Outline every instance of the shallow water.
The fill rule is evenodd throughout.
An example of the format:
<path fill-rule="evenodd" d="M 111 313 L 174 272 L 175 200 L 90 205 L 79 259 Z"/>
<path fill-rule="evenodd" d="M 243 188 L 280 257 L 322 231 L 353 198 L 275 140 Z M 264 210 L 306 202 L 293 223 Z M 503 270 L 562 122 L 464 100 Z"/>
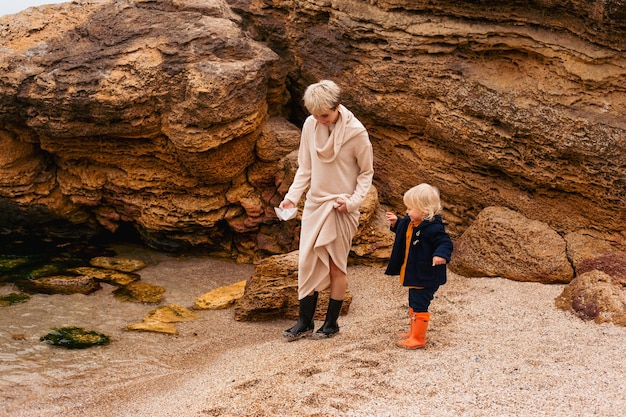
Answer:
<path fill-rule="evenodd" d="M 127 245 L 116 248 L 118 256 L 143 260 L 148 266 L 138 272 L 142 281 L 166 288 L 163 301 L 158 304 L 142 304 L 120 301 L 111 294 L 117 287 L 102 283 L 102 289 L 91 294 L 57 295 L 33 294 L 28 302 L 0 308 L 0 399 L 8 416 L 28 404 L 48 401 L 72 395 L 64 387 L 75 387 L 77 378 L 84 379 L 84 387 L 90 387 L 89 374 L 96 373 L 109 384 L 120 385 L 138 378 L 146 379 L 161 377 L 175 371 L 171 354 L 182 349 L 193 350 L 195 337 L 202 344 L 211 338 L 211 318 L 232 317 L 232 309 L 200 312 L 200 318 L 193 322 L 177 324 L 179 335 L 169 335 L 123 330 L 127 325 L 140 322 L 146 314 L 157 307 L 175 303 L 191 309 L 196 298 L 216 288 L 249 278 L 254 272 L 253 265 L 241 265 L 222 260 L 198 257 L 171 256 L 140 247 Z M 80 350 L 73 350 L 52 346 L 40 341 L 53 327 L 76 326 L 106 334 L 111 337 L 111 345 Z M 12 284 L 0 285 L 0 295 L 20 291 Z"/>

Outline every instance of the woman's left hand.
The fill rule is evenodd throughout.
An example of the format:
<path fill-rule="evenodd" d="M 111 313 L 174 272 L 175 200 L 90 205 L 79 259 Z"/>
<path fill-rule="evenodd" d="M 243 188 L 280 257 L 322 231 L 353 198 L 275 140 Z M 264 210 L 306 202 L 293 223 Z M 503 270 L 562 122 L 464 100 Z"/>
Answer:
<path fill-rule="evenodd" d="M 335 203 L 334 205 L 337 211 L 338 211 L 341 213 L 347 213 L 348 211 L 347 206 L 347 202 L 345 199 L 341 198 L 337 198 Z"/>

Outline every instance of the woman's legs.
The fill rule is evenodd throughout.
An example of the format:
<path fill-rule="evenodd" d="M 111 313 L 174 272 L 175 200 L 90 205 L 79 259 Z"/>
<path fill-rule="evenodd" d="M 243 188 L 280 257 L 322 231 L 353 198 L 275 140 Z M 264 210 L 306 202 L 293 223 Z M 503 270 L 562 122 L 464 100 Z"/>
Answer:
<path fill-rule="evenodd" d="M 332 259 L 329 260 L 330 264 L 330 298 L 337 300 L 344 300 L 347 287 L 347 274 L 339 269 L 335 264 Z"/>
<path fill-rule="evenodd" d="M 330 338 L 340 331 L 337 322 L 340 313 L 347 288 L 347 275 L 337 267 L 330 258 L 330 297 L 327 311 L 325 321 L 322 327 L 320 327 L 314 335 L 315 338 Z"/>
<path fill-rule="evenodd" d="M 316 291 L 311 294 L 299 300 L 299 317 L 297 323 L 292 327 L 283 332 L 283 336 L 289 341 L 296 340 L 309 334 L 313 333 L 314 327 L 314 318 L 318 296 L 318 292 Z"/>

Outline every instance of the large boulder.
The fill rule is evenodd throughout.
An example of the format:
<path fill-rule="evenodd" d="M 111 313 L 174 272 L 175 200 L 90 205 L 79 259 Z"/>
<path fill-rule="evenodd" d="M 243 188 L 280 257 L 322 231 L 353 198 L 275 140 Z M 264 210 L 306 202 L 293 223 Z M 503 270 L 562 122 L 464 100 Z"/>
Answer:
<path fill-rule="evenodd" d="M 545 223 L 527 218 L 509 209 L 501 207 L 488 207 L 481 212 L 476 220 L 456 242 L 450 267 L 455 273 L 469 277 L 493 277 L 497 276 L 514 280 L 548 283 L 568 283 L 574 276 L 574 271 L 566 255 L 566 245 L 564 239 Z"/>
<path fill-rule="evenodd" d="M 556 306 L 564 310 L 573 312 L 577 316 L 585 320 L 593 320 L 597 323 L 610 322 L 617 325 L 626 326 L 626 291 L 625 286 L 604 272 L 594 269 L 578 276 L 565 286 L 562 292 L 555 300 Z"/>
<path fill-rule="evenodd" d="M 613 236 L 591 230 L 580 230 L 568 234 L 564 236 L 567 246 L 567 255 L 571 262 L 575 270 L 576 274 L 581 274 L 595 268 L 593 264 L 599 264 L 598 260 L 606 259 L 615 257 L 619 258 L 625 256 L 626 254 L 618 249 L 619 243 L 614 241 Z"/>
<path fill-rule="evenodd" d="M 279 318 L 296 320 L 298 316 L 298 258 L 299 252 L 295 251 L 284 255 L 276 255 L 265 259 L 256 265 L 254 275 L 248 279 L 243 297 L 239 298 L 235 303 L 235 319 L 241 321 L 262 321 Z M 327 290 L 320 292 L 315 315 L 316 320 L 324 320 L 331 293 Z M 342 307 L 341 314 L 346 315 L 352 301 L 352 294 L 348 288 Z"/>
<path fill-rule="evenodd" d="M 141 1 L 120 0 L 108 2 L 73 2 L 49 8 L 32 8 L 21 14 L 0 18 L 2 37 L 0 46 L 0 143 L 4 151 L 0 159 L 0 198 L 18 203 L 23 212 L 33 206 L 45 209 L 49 218 L 61 218 L 72 224 L 87 224 L 115 232 L 121 224 L 131 224 L 148 244 L 164 249 L 203 245 L 234 253 L 233 235 L 256 231 L 261 223 L 272 220 L 264 211 L 269 195 L 276 194 L 275 166 L 282 155 L 297 148 L 298 136 L 295 126 L 285 143 L 286 151 L 271 147 L 271 152 L 263 152 L 263 160 L 273 162 L 274 168 L 264 172 L 266 188 L 251 187 L 245 173 L 256 163 L 255 145 L 258 137 L 271 137 L 275 125 L 278 137 L 285 137 L 285 123 L 267 123 L 271 68 L 279 57 L 267 47 L 251 39 L 239 28 L 239 19 L 223 1 Z M 242 230 L 233 231 L 229 224 L 240 225 L 240 218 L 247 219 Z M 1 225 L 8 228 L 15 225 L 16 216 L 12 216 Z"/>

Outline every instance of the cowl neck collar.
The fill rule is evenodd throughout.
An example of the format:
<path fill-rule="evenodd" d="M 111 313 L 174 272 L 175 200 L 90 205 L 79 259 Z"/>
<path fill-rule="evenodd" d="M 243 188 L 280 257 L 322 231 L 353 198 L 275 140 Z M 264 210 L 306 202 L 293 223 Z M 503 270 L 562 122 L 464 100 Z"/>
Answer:
<path fill-rule="evenodd" d="M 315 130 L 315 149 L 320 160 L 326 163 L 334 161 L 343 145 L 355 136 L 365 130 L 363 126 L 349 109 L 340 104 L 338 110 L 338 118 L 332 131 L 326 126 L 316 121 Z"/>

